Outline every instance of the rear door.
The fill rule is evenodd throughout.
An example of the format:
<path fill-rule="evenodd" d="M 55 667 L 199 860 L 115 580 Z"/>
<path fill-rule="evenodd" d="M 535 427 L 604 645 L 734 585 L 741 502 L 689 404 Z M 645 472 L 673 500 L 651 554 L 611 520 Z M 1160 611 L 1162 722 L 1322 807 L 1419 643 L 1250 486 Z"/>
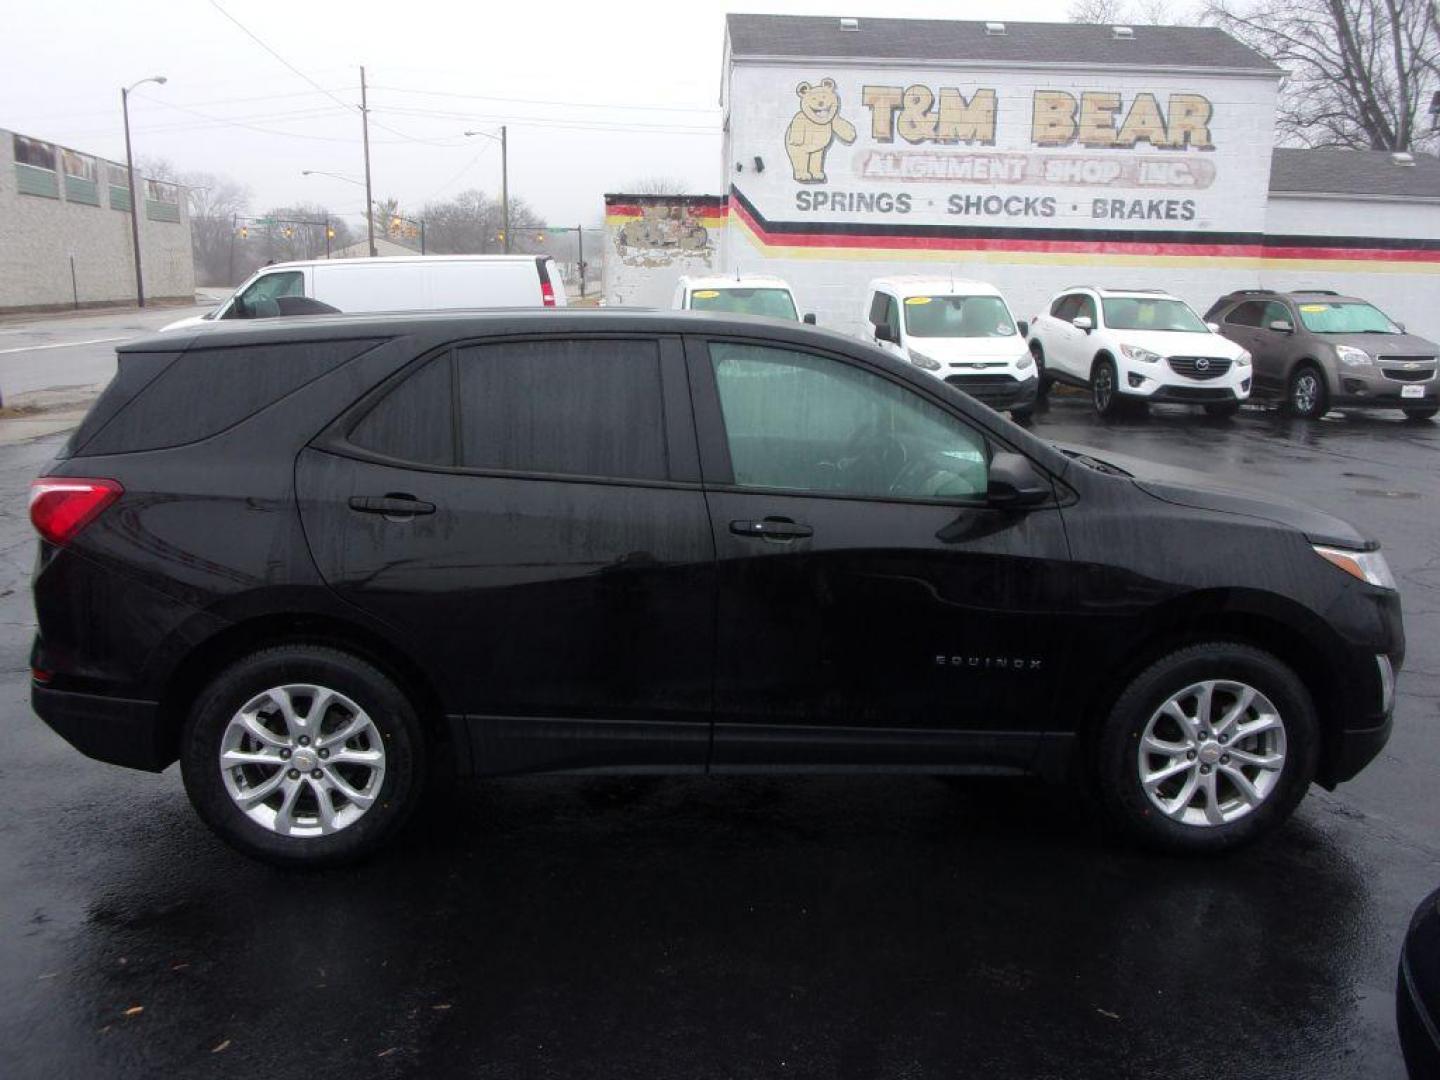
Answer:
<path fill-rule="evenodd" d="M 1069 558 L 1058 508 L 1052 504 L 1018 512 L 985 505 L 986 474 L 993 443 L 982 429 L 913 389 L 836 354 L 750 341 L 692 339 L 687 345 L 718 565 L 719 592 L 714 769 L 796 763 L 846 765 L 910 764 L 1026 766 L 1051 716 L 1055 686 L 1070 632 Z"/>
<path fill-rule="evenodd" d="M 415 361 L 397 380 L 373 393 L 300 456 L 297 479 L 304 527 L 323 577 L 341 597 L 383 620 L 437 673 L 448 713 L 467 716 L 479 771 L 648 765 L 703 769 L 708 742 L 714 624 L 714 549 L 702 492 L 679 341 L 665 337 L 531 337 L 463 343 Z"/>

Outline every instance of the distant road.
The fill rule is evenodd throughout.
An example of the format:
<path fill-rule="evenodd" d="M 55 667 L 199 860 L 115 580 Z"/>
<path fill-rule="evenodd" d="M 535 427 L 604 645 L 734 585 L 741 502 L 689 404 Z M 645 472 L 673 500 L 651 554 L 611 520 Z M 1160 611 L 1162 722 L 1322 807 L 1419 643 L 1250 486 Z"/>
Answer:
<path fill-rule="evenodd" d="M 123 341 L 148 334 L 177 319 L 209 309 L 197 306 L 153 308 L 142 311 L 99 312 L 93 315 L 63 317 L 39 316 L 23 322 L 0 322 L 0 396 L 7 402 L 15 395 L 36 390 L 92 385 L 107 382 L 116 372 L 114 348 Z"/>

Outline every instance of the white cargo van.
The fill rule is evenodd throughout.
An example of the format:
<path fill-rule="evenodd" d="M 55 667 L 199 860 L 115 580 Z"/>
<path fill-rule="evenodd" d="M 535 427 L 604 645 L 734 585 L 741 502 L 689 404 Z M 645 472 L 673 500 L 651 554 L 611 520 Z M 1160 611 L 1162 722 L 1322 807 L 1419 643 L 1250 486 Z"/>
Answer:
<path fill-rule="evenodd" d="M 866 297 L 866 314 L 870 332 L 865 336 L 882 349 L 999 410 L 1008 410 L 1017 419 L 1028 417 L 1034 408 L 1038 383 L 1036 368 L 1026 344 L 1026 324 L 1015 320 L 1002 294 L 991 284 L 967 279 L 898 276 L 871 281 Z"/>
<path fill-rule="evenodd" d="M 735 276 L 683 276 L 677 283 L 672 305 L 673 310 L 694 310 L 766 316 L 791 321 L 801 321 L 792 290 L 784 280 L 778 277 L 753 275 Z M 803 322 L 815 324 L 814 314 L 805 314 Z"/>
<path fill-rule="evenodd" d="M 566 306 L 568 297 L 553 258 L 533 255 L 441 255 L 298 261 L 264 266 L 214 311 L 168 324 L 163 330 L 182 329 L 221 320 L 255 318 L 334 311 L 349 313 L 439 310 L 523 306 Z"/>

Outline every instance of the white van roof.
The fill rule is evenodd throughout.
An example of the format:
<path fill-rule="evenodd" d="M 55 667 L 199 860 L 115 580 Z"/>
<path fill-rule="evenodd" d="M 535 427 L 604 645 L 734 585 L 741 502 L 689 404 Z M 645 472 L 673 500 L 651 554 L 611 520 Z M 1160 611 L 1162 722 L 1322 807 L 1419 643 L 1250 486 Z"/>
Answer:
<path fill-rule="evenodd" d="M 264 271 L 322 266 L 351 266 L 404 265 L 408 266 L 423 265 L 428 262 L 502 262 L 533 263 L 537 259 L 548 259 L 554 257 L 547 254 L 473 255 L 459 255 L 446 254 L 438 255 L 390 256 L 300 260 L 266 265 L 259 269 Z"/>
<path fill-rule="evenodd" d="M 761 275 L 707 275 L 705 276 L 685 276 L 680 279 L 680 284 L 692 290 L 699 289 L 749 288 L 781 288 L 792 292 L 790 285 L 783 279 L 775 276 Z"/>
<path fill-rule="evenodd" d="M 900 297 L 953 294 L 1002 296 L 1000 290 L 992 284 L 978 280 L 947 276 L 943 277 L 915 275 L 897 275 L 871 280 L 869 287 L 870 291 L 884 290 L 895 294 Z"/>

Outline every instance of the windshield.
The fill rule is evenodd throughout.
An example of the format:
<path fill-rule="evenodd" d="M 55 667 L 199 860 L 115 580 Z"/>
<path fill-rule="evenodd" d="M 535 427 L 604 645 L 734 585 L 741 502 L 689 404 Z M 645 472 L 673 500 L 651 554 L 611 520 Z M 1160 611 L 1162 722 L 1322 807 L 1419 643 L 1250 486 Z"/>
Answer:
<path fill-rule="evenodd" d="M 690 296 L 691 309 L 773 317 L 796 321 L 798 316 L 790 292 L 783 288 L 707 288 L 694 291 Z"/>
<path fill-rule="evenodd" d="M 926 338 L 993 338 L 1014 336 L 1017 332 L 1005 302 L 998 296 L 943 295 L 939 296 L 911 296 L 904 300 L 906 330 L 910 336 Z"/>
<path fill-rule="evenodd" d="M 1331 334 L 1369 333 L 1398 334 L 1404 332 L 1380 311 L 1368 303 L 1354 302 L 1306 302 L 1298 305 L 1301 320 L 1307 329 L 1314 333 Z"/>
<path fill-rule="evenodd" d="M 1149 331 L 1208 333 L 1208 328 L 1184 301 L 1166 298 L 1113 297 L 1102 300 L 1105 323 L 1111 329 Z"/>

